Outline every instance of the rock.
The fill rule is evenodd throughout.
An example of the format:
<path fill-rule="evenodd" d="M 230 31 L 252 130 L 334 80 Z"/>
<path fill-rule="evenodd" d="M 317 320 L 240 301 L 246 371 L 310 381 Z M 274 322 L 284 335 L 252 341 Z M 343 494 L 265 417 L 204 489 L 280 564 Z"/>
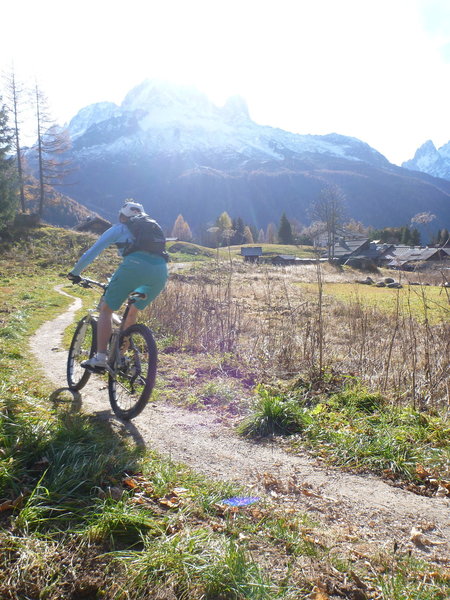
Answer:
<path fill-rule="evenodd" d="M 384 283 L 389 284 L 394 283 L 395 280 L 394 279 L 390 277 L 387 277 L 383 279 Z"/>
<path fill-rule="evenodd" d="M 401 289 L 403 288 L 402 284 L 401 284 L 397 282 L 391 282 L 393 283 L 388 283 L 386 287 L 396 289 Z"/>
<path fill-rule="evenodd" d="M 383 281 L 379 281 L 375 284 L 376 286 L 377 287 L 386 287 L 386 283 Z"/>

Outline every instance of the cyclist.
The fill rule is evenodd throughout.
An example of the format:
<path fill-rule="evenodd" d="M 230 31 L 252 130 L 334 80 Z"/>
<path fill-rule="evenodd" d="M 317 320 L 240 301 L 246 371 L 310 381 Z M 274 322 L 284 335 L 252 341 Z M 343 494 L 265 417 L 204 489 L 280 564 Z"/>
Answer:
<path fill-rule="evenodd" d="M 81 257 L 67 276 L 72 282 L 77 283 L 81 280 L 80 274 L 102 251 L 113 244 L 117 245 L 119 254 L 123 256 L 123 261 L 113 275 L 101 303 L 97 329 L 97 352 L 93 357 L 82 362 L 81 366 L 95 372 L 102 372 L 106 366 L 107 356 L 107 347 L 112 328 L 112 312 L 117 311 L 132 291 L 138 291 L 145 294 L 145 298 L 141 298 L 131 305 L 124 328 L 128 328 L 136 322 L 138 311 L 144 309 L 164 289 L 168 276 L 165 252 L 155 253 L 138 249 L 127 254 L 127 250 L 132 246 L 135 239 L 126 223 L 133 217 L 138 215 L 147 216 L 142 205 L 131 200 L 126 200 L 119 212 L 119 222 L 108 229 L 101 236 Z"/>

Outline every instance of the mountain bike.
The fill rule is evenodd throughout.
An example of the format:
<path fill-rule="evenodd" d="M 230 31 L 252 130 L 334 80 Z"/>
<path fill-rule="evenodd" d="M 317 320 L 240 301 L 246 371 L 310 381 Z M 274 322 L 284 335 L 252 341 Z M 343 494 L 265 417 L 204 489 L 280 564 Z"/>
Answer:
<path fill-rule="evenodd" d="M 151 330 L 143 324 L 135 324 L 124 330 L 124 325 L 131 305 L 139 298 L 146 296 L 139 292 L 133 292 L 129 294 L 122 317 L 113 312 L 112 321 L 112 332 L 108 347 L 107 365 L 104 371 L 108 378 L 108 388 L 110 404 L 114 413 L 123 420 L 129 420 L 140 414 L 147 404 L 155 383 L 157 359 L 157 348 Z M 91 309 L 77 324 L 69 349 L 67 364 L 67 378 L 69 389 L 78 391 L 84 387 L 93 373 L 81 366 L 81 362 L 93 356 L 96 352 L 97 340 L 97 323 L 101 299 L 96 308 Z M 85 288 L 100 287 L 103 292 L 108 288 L 106 284 L 82 277 L 78 284 Z"/>

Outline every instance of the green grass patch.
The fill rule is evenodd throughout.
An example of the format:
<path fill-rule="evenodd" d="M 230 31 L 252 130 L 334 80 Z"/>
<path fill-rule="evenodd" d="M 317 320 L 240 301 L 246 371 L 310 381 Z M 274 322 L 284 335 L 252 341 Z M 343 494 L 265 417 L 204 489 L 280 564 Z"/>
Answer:
<path fill-rule="evenodd" d="M 288 435 L 297 434 L 292 446 L 302 448 L 306 446 L 334 464 L 391 476 L 419 484 L 437 485 L 437 480 L 450 480 L 450 422 L 438 413 L 426 414 L 409 407 L 394 406 L 379 394 L 369 392 L 357 385 L 352 384 L 335 393 L 319 394 L 312 399 L 309 394 L 292 392 L 282 395 L 260 388 L 259 397 L 252 414 L 241 426 L 241 433 L 251 437 L 258 437 L 276 434 Z"/>
<path fill-rule="evenodd" d="M 397 313 L 402 317 L 411 317 L 422 323 L 426 318 L 431 325 L 436 323 L 448 320 L 450 315 L 449 299 L 444 288 L 433 286 L 406 286 L 401 289 L 395 289 L 371 286 L 354 283 L 328 283 L 323 286 L 324 293 L 350 305 L 376 309 L 393 315 Z M 301 283 L 302 287 L 315 291 L 318 285 Z"/>

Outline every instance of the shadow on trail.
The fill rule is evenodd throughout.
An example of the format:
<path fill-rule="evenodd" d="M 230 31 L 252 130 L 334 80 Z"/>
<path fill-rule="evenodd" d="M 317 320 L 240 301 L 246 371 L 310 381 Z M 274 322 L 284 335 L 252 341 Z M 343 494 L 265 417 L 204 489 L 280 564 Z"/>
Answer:
<path fill-rule="evenodd" d="M 131 421 L 122 420 L 115 416 L 111 409 L 93 412 L 92 416 L 104 422 L 115 423 L 125 434 L 133 439 L 135 444 L 140 447 L 146 447 L 146 443 L 139 430 Z M 53 391 L 49 397 L 55 409 L 62 406 L 67 407 L 70 413 L 79 413 L 82 408 L 82 395 L 77 391 L 66 387 L 62 387 Z"/>
<path fill-rule="evenodd" d="M 55 409 L 62 405 L 66 405 L 71 404 L 70 408 L 70 412 L 74 413 L 81 411 L 82 401 L 81 395 L 79 392 L 66 387 L 56 389 L 50 396 L 49 399 L 53 404 Z"/>

